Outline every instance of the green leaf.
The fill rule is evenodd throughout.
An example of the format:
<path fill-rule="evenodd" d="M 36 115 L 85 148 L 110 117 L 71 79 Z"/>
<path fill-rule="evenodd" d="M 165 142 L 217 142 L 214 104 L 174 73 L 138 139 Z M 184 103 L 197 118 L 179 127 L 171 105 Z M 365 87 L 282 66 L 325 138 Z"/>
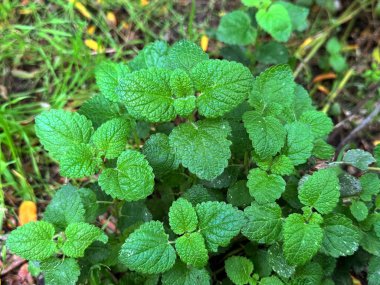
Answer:
<path fill-rule="evenodd" d="M 166 59 L 169 49 L 169 47 L 167 43 L 163 41 L 156 41 L 149 44 L 144 47 L 138 54 L 129 64 L 133 71 L 144 69 L 151 67 L 165 67 L 167 58 Z"/>
<path fill-rule="evenodd" d="M 225 262 L 225 269 L 228 277 L 234 284 L 241 285 L 247 284 L 249 281 L 254 268 L 253 264 L 250 260 L 245 257 L 239 256 L 230 256 Z"/>
<path fill-rule="evenodd" d="M 332 211 L 338 203 L 340 195 L 340 187 L 339 180 L 334 169 L 329 168 L 327 169 L 323 169 L 315 172 L 310 176 L 305 177 L 305 178 L 299 186 L 299 199 L 304 205 L 312 207 L 322 214 L 326 214 Z"/>
<path fill-rule="evenodd" d="M 228 163 L 231 153 L 229 148 L 231 143 L 227 138 L 230 132 L 230 128 L 227 122 L 220 121 L 205 120 L 194 123 L 185 123 L 178 126 L 172 131 L 169 137 L 170 146 L 175 150 L 175 156 L 179 159 L 183 166 L 188 168 L 193 173 L 202 179 L 210 180 L 221 174 Z"/>
<path fill-rule="evenodd" d="M 62 110 L 51 110 L 49 111 L 45 111 L 38 115 L 35 120 L 36 124 L 36 133 L 41 142 L 44 147 L 54 158 L 58 159 L 64 155 L 70 147 L 76 146 L 82 143 L 88 143 L 93 132 L 92 123 L 86 117 L 75 112 L 70 112 Z"/>
<path fill-rule="evenodd" d="M 186 72 L 190 72 L 192 68 L 194 68 L 197 64 L 208 60 L 208 56 L 199 46 L 192 42 L 186 40 L 182 40 L 177 42 L 170 48 L 166 64 L 166 67 L 173 69 L 177 69 L 177 68 L 185 70 Z"/>
<path fill-rule="evenodd" d="M 269 277 L 265 277 L 261 279 L 259 285 L 281 285 L 285 284 L 277 277 L 275 276 L 271 276 Z"/>
<path fill-rule="evenodd" d="M 354 254 L 359 247 L 360 235 L 359 229 L 355 226 L 353 224 L 351 220 L 345 216 L 341 214 L 337 214 L 333 213 L 326 217 L 325 218 L 322 226 L 324 234 L 321 251 L 326 254 L 336 258 L 340 256 L 348 256 Z"/>
<path fill-rule="evenodd" d="M 298 118 L 303 114 L 301 113 L 311 110 L 315 110 L 315 108 L 312 104 L 312 102 L 311 98 L 306 90 L 301 85 L 297 84 L 296 83 L 295 91 L 294 89 L 295 93 L 293 108 L 297 119 Z"/>
<path fill-rule="evenodd" d="M 143 199 L 152 194 L 154 186 L 154 177 L 153 170 L 150 166 L 144 155 L 134 150 L 125 150 L 119 157 L 117 161 L 117 165 L 115 169 L 107 168 L 100 174 L 98 182 L 103 191 L 115 198 L 130 201 L 135 201 Z"/>
<path fill-rule="evenodd" d="M 274 41 L 269 41 L 271 42 L 264 43 L 257 47 L 256 51 L 256 55 L 257 59 L 260 63 L 267 64 L 283 64 L 288 63 L 289 59 L 289 53 L 286 47 L 282 44 Z"/>
<path fill-rule="evenodd" d="M 271 4 L 272 0 L 242 0 L 242 2 L 245 6 L 252 7 L 256 7 L 258 9 L 265 9 Z"/>
<path fill-rule="evenodd" d="M 47 207 L 44 214 L 44 220 L 48 222 L 53 224 L 58 231 L 62 231 L 71 223 L 84 222 L 85 218 L 85 212 L 80 195 L 77 189 L 70 185 L 66 185 L 56 192 L 53 198 Z"/>
<path fill-rule="evenodd" d="M 244 222 L 244 218 L 243 213 L 229 204 L 222 202 L 204 202 L 195 206 L 199 221 L 199 230 L 205 239 L 207 248 L 213 252 L 217 252 L 219 246 L 227 246 L 232 238 L 238 235 Z"/>
<path fill-rule="evenodd" d="M 292 28 L 292 24 L 291 19 L 286 8 L 280 4 L 275 3 L 268 8 L 270 9 L 260 9 L 256 14 L 256 19 L 260 27 L 262 27 L 264 31 L 268 32 L 275 40 L 282 42 L 287 42 L 291 34 Z"/>
<path fill-rule="evenodd" d="M 363 171 L 367 170 L 369 165 L 377 161 L 374 158 L 370 153 L 360 149 L 353 149 L 346 152 L 343 158 L 343 162 L 350 164 L 359 169 Z"/>
<path fill-rule="evenodd" d="M 120 116 L 121 112 L 120 108 L 118 104 L 107 99 L 105 96 L 100 94 L 101 95 L 96 95 L 91 98 L 83 103 L 83 104 L 78 111 L 79 114 L 83 115 L 92 122 L 94 128 L 98 128 L 99 126 L 107 121 Z"/>
<path fill-rule="evenodd" d="M 309 126 L 303 123 L 299 122 L 295 122 L 285 126 L 287 133 L 287 139 L 286 154 L 292 161 L 294 165 L 299 165 L 305 163 L 311 155 L 313 148 L 313 142 L 314 138 Z"/>
<path fill-rule="evenodd" d="M 330 133 L 332 131 L 333 127 L 333 123 L 332 121 L 325 113 L 317 111 L 307 111 L 302 114 L 300 118 L 300 122 L 304 123 L 310 126 L 312 132 L 315 138 L 324 137 Z"/>
<path fill-rule="evenodd" d="M 268 174 L 264 171 L 260 169 L 256 168 L 255 169 L 251 169 L 248 175 L 248 180 L 247 185 L 249 189 L 251 196 L 254 197 L 257 202 L 261 204 L 266 203 L 273 202 L 281 197 L 281 195 L 285 190 L 286 183 L 282 177 L 278 175 L 272 174 Z"/>
<path fill-rule="evenodd" d="M 367 218 L 369 211 L 365 203 L 361 201 L 355 200 L 353 200 L 350 206 L 350 210 L 355 219 L 360 222 L 361 221 L 363 221 Z"/>
<path fill-rule="evenodd" d="M 117 118 L 110 120 L 100 126 L 95 132 L 92 137 L 92 141 L 96 147 L 98 151 L 105 155 L 105 158 L 110 159 L 117 158 L 122 152 L 125 148 L 127 143 L 128 138 L 132 129 L 132 125 L 130 121 L 125 118 Z"/>
<path fill-rule="evenodd" d="M 362 232 L 362 237 L 360 241 L 360 244 L 363 249 L 369 253 L 373 255 L 380 256 L 380 238 L 372 231 L 370 232 Z"/>
<path fill-rule="evenodd" d="M 329 39 L 326 45 L 326 50 L 331 54 L 339 54 L 342 48 L 342 47 L 337 38 L 336 37 L 332 37 L 334 38 Z"/>
<path fill-rule="evenodd" d="M 96 156 L 96 151 L 91 145 L 82 143 L 75 146 L 68 148 L 65 153 L 61 155 L 59 159 L 60 165 L 60 172 L 62 176 L 72 178 L 81 178 L 95 174 L 102 162 L 100 158 Z"/>
<path fill-rule="evenodd" d="M 222 192 L 218 190 L 214 189 L 208 189 L 201 185 L 193 185 L 190 189 L 186 190 L 182 197 L 188 200 L 194 206 L 203 202 L 212 201 L 220 201 L 224 200 L 224 197 Z"/>
<path fill-rule="evenodd" d="M 208 260 L 208 253 L 205 245 L 205 241 L 201 234 L 197 232 L 194 233 L 186 234 L 180 237 L 176 241 L 176 250 L 181 260 L 185 263 L 193 266 L 197 268 L 202 268 L 207 264 Z"/>
<path fill-rule="evenodd" d="M 186 117 L 190 115 L 196 108 L 196 97 L 192 96 L 188 97 L 185 97 L 176 99 L 174 102 L 174 108 L 177 114 L 182 117 Z"/>
<path fill-rule="evenodd" d="M 174 96 L 177 98 L 187 97 L 190 96 L 194 97 L 194 93 L 193 84 L 190 77 L 189 76 L 183 69 L 176 69 L 171 73 L 170 80 L 170 87 Z"/>
<path fill-rule="evenodd" d="M 252 202 L 253 202 L 253 198 L 250 195 L 249 190 L 247 186 L 247 181 L 243 180 L 239 180 L 241 181 L 238 181 L 230 187 L 228 188 L 227 195 L 227 202 L 231 204 L 236 207 L 241 207 L 245 208 L 247 206 Z"/>
<path fill-rule="evenodd" d="M 80 268 L 76 260 L 72 258 L 68 258 L 60 259 L 52 257 L 52 258 L 45 260 L 41 263 L 41 269 L 44 275 L 45 285 L 74 285 L 77 283 L 80 273 Z"/>
<path fill-rule="evenodd" d="M 243 118 L 244 125 L 247 131 L 252 142 L 253 147 L 255 151 L 260 157 L 264 159 L 274 155 L 279 152 L 284 145 L 285 141 L 286 132 L 284 128 L 279 120 L 275 118 L 270 116 L 264 117 L 259 113 L 254 111 L 251 111 L 244 113 Z"/>
<path fill-rule="evenodd" d="M 128 228 L 137 224 L 141 224 L 152 220 L 152 215 L 148 208 L 146 206 L 144 201 L 140 200 L 140 201 L 131 202 L 127 202 L 123 205 L 118 221 L 118 228 L 122 231 Z"/>
<path fill-rule="evenodd" d="M 145 143 L 142 149 L 142 153 L 144 154 L 150 165 L 153 168 L 154 172 L 157 176 L 161 176 L 169 172 L 178 168 L 179 163 L 173 151 L 170 146 L 168 136 L 162 133 L 158 133 L 150 136 L 150 137 Z"/>
<path fill-rule="evenodd" d="M 355 177 L 347 173 L 343 172 L 344 173 L 339 174 L 338 179 L 339 177 L 340 187 L 341 197 L 345 197 L 356 196 L 362 191 L 362 188 L 358 179 Z"/>
<path fill-rule="evenodd" d="M 309 13 L 309 9 L 298 5 L 295 5 L 289 2 L 281 1 L 279 1 L 275 3 L 282 5 L 287 11 L 291 20 L 292 28 L 293 32 L 295 30 L 301 32 L 307 29 L 308 25 L 307 18 Z"/>
<path fill-rule="evenodd" d="M 380 282 L 380 257 L 378 257 L 374 256 L 370 258 L 368 269 L 368 284 L 371 285 L 378 285 L 380 284 L 379 280 Z"/>
<path fill-rule="evenodd" d="M 222 116 L 235 108 L 246 99 L 252 87 L 252 75 L 249 69 L 240 63 L 223 60 L 208 60 L 197 64 L 191 71 L 190 77 L 192 78 L 195 90 L 200 93 L 197 99 L 197 103 L 199 114 L 208 118 L 214 118 Z"/>
<path fill-rule="evenodd" d="M 82 188 L 78 190 L 78 192 L 80 196 L 82 204 L 84 208 L 85 212 L 84 217 L 85 215 L 85 220 L 87 223 L 91 223 L 95 221 L 95 220 L 98 215 L 99 206 L 98 204 L 96 195 L 94 191 L 90 189 L 86 188 Z"/>
<path fill-rule="evenodd" d="M 253 44 L 255 41 L 257 36 L 257 32 L 251 24 L 251 20 L 249 16 L 245 12 L 237 10 L 227 14 L 222 17 L 217 30 L 216 35 L 218 40 L 231 45 L 246 45 Z"/>
<path fill-rule="evenodd" d="M 179 235 L 183 234 L 187 232 L 193 232 L 196 228 L 198 224 L 198 220 L 196 212 L 191 203 L 187 200 L 183 198 L 179 198 L 173 203 L 169 210 L 169 222 L 170 226 L 174 233 Z"/>
<path fill-rule="evenodd" d="M 323 232 L 319 224 L 321 217 L 318 213 L 314 213 L 311 219 L 307 223 L 304 219 L 302 215 L 298 214 L 291 214 L 286 218 L 283 230 L 284 236 L 284 253 L 286 259 L 290 265 L 302 265 L 309 261 L 318 251 L 322 243 L 323 236 Z"/>
<path fill-rule="evenodd" d="M 270 244 L 280 239 L 281 235 L 282 227 L 282 212 L 280 206 L 276 203 L 269 203 L 261 205 L 256 202 L 253 202 L 252 205 L 244 209 L 244 214 L 247 220 L 244 224 L 242 228 L 242 234 L 248 238 L 249 240 L 254 241 L 261 243 Z"/>
<path fill-rule="evenodd" d="M 329 56 L 329 63 L 330 65 L 334 70 L 335 71 L 339 73 L 345 71 L 343 70 L 347 69 L 347 63 L 345 58 L 340 54 L 334 54 Z"/>
<path fill-rule="evenodd" d="M 162 222 L 152 221 L 142 225 L 127 238 L 121 249 L 119 258 L 120 262 L 126 266 L 131 270 L 146 274 L 155 274 L 164 272 L 170 269 L 174 265 L 176 258 L 176 254 L 174 248 L 169 244 L 168 237 L 164 230 Z"/>
<path fill-rule="evenodd" d="M 208 271 L 205 269 L 199 269 L 187 266 L 183 262 L 177 261 L 173 268 L 167 272 L 162 275 L 162 285 L 193 285 L 195 284 L 200 285 L 210 285 L 210 277 Z"/>
<path fill-rule="evenodd" d="M 64 254 L 70 257 L 83 257 L 84 253 L 88 246 L 92 245 L 92 242 L 100 238 L 104 233 L 98 228 L 93 225 L 81 222 L 82 223 L 73 223 L 69 224 L 65 231 L 65 235 L 66 239 L 62 247 L 62 250 Z"/>
<path fill-rule="evenodd" d="M 128 75 L 130 73 L 130 69 L 125 65 L 121 63 L 116 63 L 109 61 L 104 61 L 99 65 L 98 65 L 95 71 L 95 76 L 97 85 L 104 96 L 109 100 L 115 102 L 120 102 L 120 96 L 124 86 L 124 80 Z"/>
<path fill-rule="evenodd" d="M 291 159 L 288 157 L 284 155 L 279 155 L 281 156 L 276 157 L 273 161 L 270 169 L 272 173 L 280 175 L 289 175 L 293 173 L 295 169 Z"/>
<path fill-rule="evenodd" d="M 268 251 L 269 253 L 269 262 L 273 271 L 275 271 L 278 275 L 282 277 L 287 278 L 291 277 L 295 272 L 296 268 L 296 266 L 289 265 L 284 256 L 284 254 L 283 249 L 277 244 L 275 244 L 270 247 Z"/>
<path fill-rule="evenodd" d="M 360 195 L 360 198 L 364 201 L 368 202 L 372 200 L 373 195 L 377 195 L 380 191 L 380 180 L 377 174 L 373 173 L 367 173 L 360 177 L 359 181 L 362 188 L 362 191 Z"/>
<path fill-rule="evenodd" d="M 8 237 L 6 243 L 7 248 L 13 253 L 26 259 L 33 260 L 43 260 L 48 258 L 53 255 L 57 251 L 57 247 L 55 241 L 54 243 L 53 237 L 55 232 L 54 228 L 50 223 L 42 221 L 38 221 L 36 222 L 30 222 L 12 231 Z"/>
<path fill-rule="evenodd" d="M 173 104 L 174 100 L 170 86 L 170 79 L 171 71 L 163 68 L 150 68 L 133 72 L 129 76 L 125 78 L 125 96 L 123 96 L 122 101 L 125 105 L 128 111 L 134 118 L 151 122 L 165 122 L 173 120 L 176 115 Z"/>
<path fill-rule="evenodd" d="M 319 264 L 315 262 L 311 262 L 301 267 L 298 267 L 295 276 L 293 277 L 294 283 L 295 284 L 307 284 L 318 285 L 322 284 L 322 280 L 324 276 L 324 272 L 320 264 Z"/>
<path fill-rule="evenodd" d="M 312 155 L 320 159 L 332 160 L 331 159 L 335 152 L 335 148 L 322 139 L 316 139 L 314 142 L 313 150 L 312 151 Z"/>

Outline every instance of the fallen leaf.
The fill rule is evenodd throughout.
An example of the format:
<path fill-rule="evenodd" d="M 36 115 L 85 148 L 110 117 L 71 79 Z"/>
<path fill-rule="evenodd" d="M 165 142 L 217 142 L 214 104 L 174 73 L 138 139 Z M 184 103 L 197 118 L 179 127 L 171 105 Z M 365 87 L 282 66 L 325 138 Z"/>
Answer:
<path fill-rule="evenodd" d="M 149 0 L 140 0 L 140 5 L 143 6 L 143 7 L 148 5 L 149 4 Z"/>
<path fill-rule="evenodd" d="M 81 2 L 73 0 L 69 0 L 70 3 L 74 3 L 74 7 L 85 17 L 89 19 L 93 18 L 92 17 L 91 13 L 88 10 Z"/>
<path fill-rule="evenodd" d="M 331 73 L 327 73 L 316 76 L 313 80 L 313 84 L 314 83 L 330 79 L 334 79 L 338 76 L 334 73 L 330 72 Z"/>
<path fill-rule="evenodd" d="M 207 51 L 208 47 L 209 39 L 207 35 L 202 35 L 200 43 L 201 47 L 203 51 Z"/>
<path fill-rule="evenodd" d="M 127 22 L 123 21 L 121 23 L 122 29 L 127 30 L 129 29 L 129 24 Z"/>
<path fill-rule="evenodd" d="M 32 201 L 23 201 L 20 206 L 18 215 L 19 217 L 19 224 L 20 226 L 32 221 L 36 221 L 37 219 L 37 208 L 36 204 Z"/>
<path fill-rule="evenodd" d="M 114 26 L 118 25 L 117 24 L 117 20 L 115 14 L 112 12 L 107 12 L 106 17 L 108 23 Z"/>
<path fill-rule="evenodd" d="M 86 46 L 92 50 L 97 52 L 99 53 L 103 53 L 105 51 L 104 47 L 103 47 L 100 45 L 95 41 L 91 39 L 86 39 L 84 42 Z"/>
<path fill-rule="evenodd" d="M 328 94 L 330 93 L 330 90 L 324 86 L 320 84 L 318 84 L 317 87 L 318 90 L 327 95 Z"/>
<path fill-rule="evenodd" d="M 95 33 L 96 27 L 93 25 L 92 25 L 88 27 L 87 30 L 87 34 L 92 35 Z"/>
<path fill-rule="evenodd" d="M 376 47 L 373 51 L 372 54 L 372 58 L 373 56 L 374 61 L 380 64 L 380 47 Z"/>

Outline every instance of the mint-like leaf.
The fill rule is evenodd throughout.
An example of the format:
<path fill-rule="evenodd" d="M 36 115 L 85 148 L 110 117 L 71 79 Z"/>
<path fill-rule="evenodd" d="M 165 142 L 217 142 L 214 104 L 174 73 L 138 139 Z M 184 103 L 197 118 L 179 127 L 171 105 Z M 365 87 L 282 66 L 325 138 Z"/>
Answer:
<path fill-rule="evenodd" d="M 355 200 L 353 200 L 350 206 L 350 210 L 355 219 L 360 222 L 365 220 L 367 217 L 369 213 L 369 211 L 365 203 L 361 201 Z"/>
<path fill-rule="evenodd" d="M 194 268 L 183 263 L 179 261 L 177 261 L 173 268 L 162 275 L 162 285 L 195 285 L 193 284 L 201 285 L 210 285 L 210 275 L 206 269 L 200 269 Z"/>
<path fill-rule="evenodd" d="M 362 188 L 362 192 L 360 194 L 360 198 L 364 201 L 368 202 L 372 200 L 372 197 L 380 192 L 380 180 L 377 174 L 373 173 L 367 173 L 360 177 L 359 181 Z"/>
<path fill-rule="evenodd" d="M 198 220 L 196 212 L 191 203 L 187 200 L 183 198 L 180 198 L 173 203 L 169 210 L 169 222 L 170 226 L 174 233 L 178 234 L 182 234 L 187 232 L 191 232 L 195 230 L 198 224 Z"/>
<path fill-rule="evenodd" d="M 325 113 L 317 111 L 307 111 L 302 114 L 300 118 L 300 121 L 310 126 L 312 132 L 315 138 L 323 137 L 327 135 L 332 131 L 333 127 L 333 123 L 332 121 Z"/>
<path fill-rule="evenodd" d="M 191 265 L 197 268 L 202 268 L 207 264 L 208 258 L 208 253 L 205 245 L 205 241 L 201 234 L 197 232 L 194 233 L 186 234 L 180 237 L 176 241 L 176 250 L 181 260 L 188 265 Z"/>
<path fill-rule="evenodd" d="M 299 122 L 295 122 L 285 126 L 287 133 L 287 142 L 286 149 L 285 153 L 292 161 L 294 165 L 299 165 L 305 163 L 311 155 L 313 148 L 313 144 L 314 138 L 309 126 L 303 123 Z"/>
<path fill-rule="evenodd" d="M 230 256 L 225 262 L 225 269 L 228 277 L 234 284 L 241 285 L 247 284 L 249 281 L 254 268 L 253 264 L 248 258 L 240 256 Z"/>
<path fill-rule="evenodd" d="M 60 259 L 53 257 L 43 261 L 40 265 L 42 271 L 44 275 L 45 283 L 47 285 L 74 285 L 76 284 L 80 274 L 80 268 L 76 260 L 72 258 L 68 258 Z"/>
<path fill-rule="evenodd" d="M 376 161 L 372 155 L 370 153 L 360 149 L 353 149 L 346 152 L 343 158 L 343 162 L 350 164 L 359 169 L 364 171 L 368 169 L 368 166 Z"/>

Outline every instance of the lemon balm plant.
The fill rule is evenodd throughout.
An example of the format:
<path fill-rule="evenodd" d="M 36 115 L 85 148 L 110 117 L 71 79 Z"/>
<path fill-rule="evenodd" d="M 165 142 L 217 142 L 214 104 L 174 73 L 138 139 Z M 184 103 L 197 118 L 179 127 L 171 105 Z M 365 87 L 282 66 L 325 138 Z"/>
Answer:
<path fill-rule="evenodd" d="M 13 231 L 7 239 L 7 247 L 14 253 L 28 260 L 32 272 L 44 274 L 46 284 L 220 284 L 342 284 L 351 280 L 351 274 L 367 271 L 370 284 L 378 284 L 380 245 L 379 199 L 380 181 L 368 166 L 376 161 L 370 153 L 360 150 L 350 150 L 342 158 L 332 161 L 334 148 L 325 141 L 333 126 L 331 119 L 314 107 L 306 90 L 294 82 L 291 69 L 286 65 L 273 66 L 254 78 L 248 68 L 239 63 L 209 58 L 196 44 L 182 40 L 171 46 L 164 42 L 158 41 L 148 45 L 128 64 L 105 61 L 97 68 L 96 78 L 101 94 L 94 96 L 76 112 L 49 110 L 36 117 L 36 132 L 43 146 L 59 164 L 61 175 L 82 185 L 79 189 L 69 184 L 59 189 L 47 207 L 42 221 L 29 223 Z M 106 224 L 99 228 L 99 215 L 116 224 L 116 229 L 109 231 Z M 359 179 L 344 171 L 346 164 L 355 167 L 360 175 Z"/>

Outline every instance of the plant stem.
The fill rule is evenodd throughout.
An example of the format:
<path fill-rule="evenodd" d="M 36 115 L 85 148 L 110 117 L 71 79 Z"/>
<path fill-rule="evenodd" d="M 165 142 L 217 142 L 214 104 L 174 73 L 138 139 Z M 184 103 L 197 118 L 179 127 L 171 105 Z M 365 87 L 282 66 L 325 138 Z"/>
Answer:
<path fill-rule="evenodd" d="M 189 40 L 193 40 L 193 24 L 195 16 L 196 10 L 196 0 L 192 0 L 191 5 L 191 9 L 189 17 L 188 30 L 188 34 Z"/>

